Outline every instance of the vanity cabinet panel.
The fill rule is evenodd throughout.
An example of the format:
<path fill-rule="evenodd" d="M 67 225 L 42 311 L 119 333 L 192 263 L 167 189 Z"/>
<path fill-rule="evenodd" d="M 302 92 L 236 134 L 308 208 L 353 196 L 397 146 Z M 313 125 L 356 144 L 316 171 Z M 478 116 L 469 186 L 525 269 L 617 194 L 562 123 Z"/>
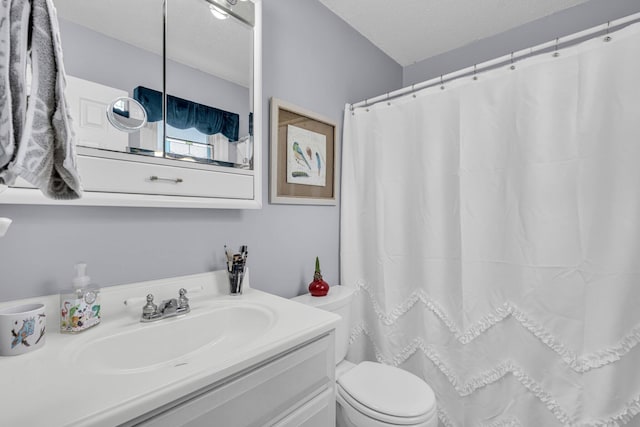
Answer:
<path fill-rule="evenodd" d="M 335 409 L 335 393 L 333 388 L 328 387 L 317 396 L 274 425 L 274 427 L 326 427 L 334 425 L 336 416 Z"/>
<path fill-rule="evenodd" d="M 335 418 L 334 337 L 332 333 L 286 353 L 266 363 L 248 369 L 220 384 L 214 384 L 208 389 L 197 392 L 183 401 L 170 404 L 147 416 L 140 417 L 145 421 L 128 423 L 128 425 L 151 427 L 167 427 L 184 426 L 195 427 L 226 426 L 249 427 L 274 426 L 284 427 L 289 426 L 326 426 L 331 424 Z"/>

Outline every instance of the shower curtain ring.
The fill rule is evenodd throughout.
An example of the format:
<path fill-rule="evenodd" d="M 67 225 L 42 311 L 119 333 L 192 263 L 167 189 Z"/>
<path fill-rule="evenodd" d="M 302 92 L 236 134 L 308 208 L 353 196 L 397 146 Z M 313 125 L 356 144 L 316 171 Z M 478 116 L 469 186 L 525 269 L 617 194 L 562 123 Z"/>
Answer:
<path fill-rule="evenodd" d="M 605 35 L 604 40 L 606 42 L 608 42 L 612 40 L 612 38 L 613 37 L 609 36 L 610 26 L 610 21 L 608 21 Z"/>
<path fill-rule="evenodd" d="M 442 90 L 446 89 L 445 88 L 443 81 L 443 75 L 441 75 L 440 78 L 440 85 L 441 83 L 440 89 Z"/>
<path fill-rule="evenodd" d="M 510 68 L 511 70 L 515 70 L 516 68 L 515 64 L 514 63 L 514 52 L 511 52 L 510 65 L 511 63 Z"/>
<path fill-rule="evenodd" d="M 415 98 L 417 97 L 415 93 L 415 84 L 412 84 L 411 87 L 412 97 Z"/>
<path fill-rule="evenodd" d="M 561 55 L 560 54 L 558 50 L 559 38 L 556 38 L 555 43 L 555 47 L 553 55 L 553 57 L 557 57 Z"/>
<path fill-rule="evenodd" d="M 473 80 L 478 80 L 477 71 L 477 64 L 474 64 L 473 76 Z"/>

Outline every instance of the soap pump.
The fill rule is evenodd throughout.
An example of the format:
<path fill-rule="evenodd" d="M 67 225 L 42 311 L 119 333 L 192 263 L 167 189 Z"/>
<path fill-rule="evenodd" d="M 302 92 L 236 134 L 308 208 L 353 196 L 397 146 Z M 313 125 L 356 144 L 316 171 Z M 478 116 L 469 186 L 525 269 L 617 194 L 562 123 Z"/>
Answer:
<path fill-rule="evenodd" d="M 90 285 L 90 278 L 86 273 L 86 263 L 79 263 L 75 265 L 76 275 L 72 282 L 73 290 L 63 292 L 60 296 L 61 332 L 74 333 L 80 332 L 95 326 L 100 323 L 100 311 L 99 290 L 97 287 Z"/>

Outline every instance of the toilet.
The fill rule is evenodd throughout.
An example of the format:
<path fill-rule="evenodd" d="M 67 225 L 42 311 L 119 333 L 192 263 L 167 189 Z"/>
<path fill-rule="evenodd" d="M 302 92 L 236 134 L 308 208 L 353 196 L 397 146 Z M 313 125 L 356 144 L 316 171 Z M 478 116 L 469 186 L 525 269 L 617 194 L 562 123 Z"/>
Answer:
<path fill-rule="evenodd" d="M 367 361 L 356 364 L 345 360 L 349 339 L 348 328 L 351 312 L 351 302 L 354 292 L 352 288 L 341 286 L 331 286 L 328 296 L 316 297 L 306 294 L 293 298 L 294 301 L 339 314 L 342 318 L 335 331 L 336 343 L 336 427 L 438 427 L 435 396 L 431 388 L 420 378 L 404 370 L 379 363 Z"/>

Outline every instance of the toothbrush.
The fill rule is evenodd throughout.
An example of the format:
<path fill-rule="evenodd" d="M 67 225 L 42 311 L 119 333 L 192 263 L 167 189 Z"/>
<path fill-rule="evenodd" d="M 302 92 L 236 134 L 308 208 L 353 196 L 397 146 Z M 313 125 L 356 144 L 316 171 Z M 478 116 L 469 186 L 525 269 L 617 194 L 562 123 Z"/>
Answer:
<path fill-rule="evenodd" d="M 227 268 L 228 272 L 231 272 L 232 270 L 233 258 L 231 251 L 230 252 L 225 244 L 224 246 L 225 252 L 227 259 Z"/>

